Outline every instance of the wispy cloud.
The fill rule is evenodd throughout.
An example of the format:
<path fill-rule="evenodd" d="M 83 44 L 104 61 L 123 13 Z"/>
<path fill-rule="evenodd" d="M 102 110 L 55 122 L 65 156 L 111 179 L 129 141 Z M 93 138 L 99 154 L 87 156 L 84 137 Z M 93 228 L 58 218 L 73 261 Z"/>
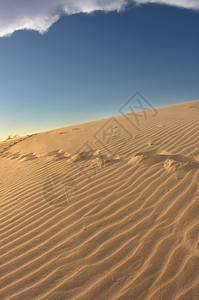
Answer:
<path fill-rule="evenodd" d="M 0 37 L 11 35 L 14 31 L 26 29 L 27 30 L 35 30 L 41 33 L 46 32 L 52 24 L 56 22 L 62 15 L 69 14 L 67 15 L 74 14 L 81 12 L 86 13 L 90 13 L 97 10 L 107 11 L 120 11 L 126 7 L 129 4 L 133 2 L 137 4 L 154 3 L 164 4 L 178 6 L 184 8 L 199 10 L 199 0 L 127 0 L 16 0 L 0 0 Z"/>

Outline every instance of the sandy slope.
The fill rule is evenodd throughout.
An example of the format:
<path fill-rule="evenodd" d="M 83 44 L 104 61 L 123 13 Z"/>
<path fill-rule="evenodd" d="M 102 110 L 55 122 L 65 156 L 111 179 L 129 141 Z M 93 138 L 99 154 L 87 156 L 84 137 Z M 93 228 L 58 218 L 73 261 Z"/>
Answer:
<path fill-rule="evenodd" d="M 139 117 L 134 114 L 101 120 L 18 138 L 0 144 L 0 299 L 111 299 L 170 300 L 199 299 L 199 133 L 199 100 L 171 106 L 139 112 Z"/>

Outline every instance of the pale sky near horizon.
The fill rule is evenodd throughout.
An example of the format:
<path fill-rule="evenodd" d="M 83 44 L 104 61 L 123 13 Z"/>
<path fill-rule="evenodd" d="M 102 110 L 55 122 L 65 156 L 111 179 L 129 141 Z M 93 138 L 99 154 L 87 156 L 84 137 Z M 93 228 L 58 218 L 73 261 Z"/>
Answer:
<path fill-rule="evenodd" d="M 177 0 L 171 1 L 174 5 L 170 6 L 167 0 L 158 1 L 139 0 L 135 1 L 115 0 L 79 0 L 75 2 L 71 0 L 38 0 L 27 3 L 23 0 L 19 0 L 17 4 L 15 0 L 0 1 L 0 113 L 0 140 L 4 140 L 9 134 L 17 134 L 22 135 L 65 126 L 119 114 L 119 110 L 122 106 L 137 90 L 155 107 L 199 99 L 199 1 Z"/>

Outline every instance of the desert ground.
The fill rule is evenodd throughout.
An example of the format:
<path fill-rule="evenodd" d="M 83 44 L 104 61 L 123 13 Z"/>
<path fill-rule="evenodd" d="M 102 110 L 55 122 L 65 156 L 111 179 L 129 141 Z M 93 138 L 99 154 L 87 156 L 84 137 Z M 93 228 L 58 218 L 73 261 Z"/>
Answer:
<path fill-rule="evenodd" d="M 199 101 L 192 101 L 117 116 L 2 141 L 0 145 L 0 299 L 28 300 L 33 299 L 73 299 L 92 300 L 96 299 L 115 300 L 121 299 L 136 300 L 199 300 Z"/>

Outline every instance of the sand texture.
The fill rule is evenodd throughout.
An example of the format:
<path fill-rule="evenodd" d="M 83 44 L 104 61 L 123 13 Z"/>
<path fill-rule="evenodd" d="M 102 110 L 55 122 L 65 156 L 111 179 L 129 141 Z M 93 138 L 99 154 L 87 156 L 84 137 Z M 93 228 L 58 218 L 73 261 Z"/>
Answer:
<path fill-rule="evenodd" d="M 130 114 L 113 117 L 12 139 L 0 143 L 0 299 L 15 300 L 43 299 L 54 300 L 66 299 L 91 300 L 101 299 L 114 300 L 122 299 L 137 300 L 199 300 L 199 101 L 193 101 Z"/>

